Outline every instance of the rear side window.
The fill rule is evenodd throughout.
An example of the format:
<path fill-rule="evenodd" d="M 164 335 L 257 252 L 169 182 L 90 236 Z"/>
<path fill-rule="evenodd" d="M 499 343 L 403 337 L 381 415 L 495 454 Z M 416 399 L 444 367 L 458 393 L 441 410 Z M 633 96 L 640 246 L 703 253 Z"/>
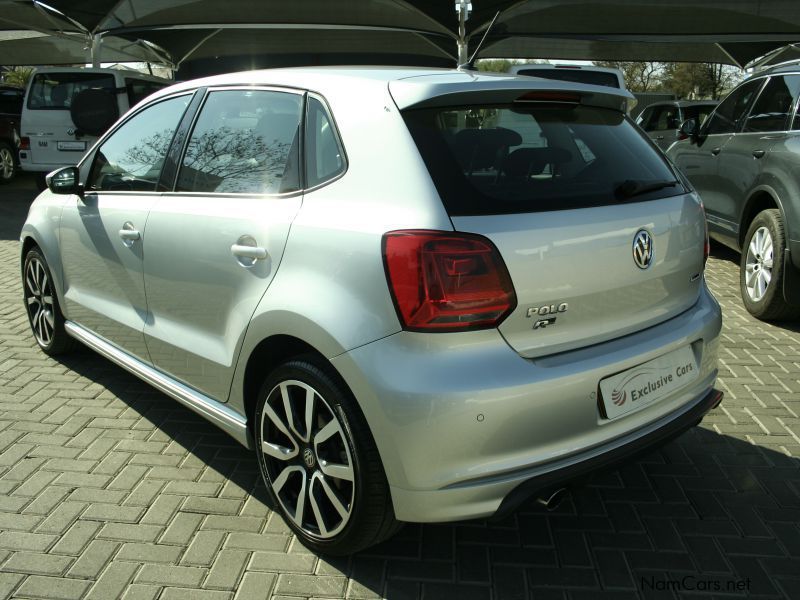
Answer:
<path fill-rule="evenodd" d="M 37 73 L 33 78 L 28 96 L 27 107 L 33 110 L 68 110 L 71 106 L 73 98 L 80 92 L 86 89 L 99 88 L 107 90 L 112 93 L 116 90 L 114 78 L 111 74 L 83 73 L 67 73 Z"/>
<path fill-rule="evenodd" d="M 324 106 L 319 100 L 313 97 L 309 97 L 306 136 L 306 153 L 307 187 L 311 188 L 334 178 L 343 172 L 345 168 L 344 155 L 331 118 Z"/>
<path fill-rule="evenodd" d="M 21 91 L 9 90 L 0 90 L 0 113 L 15 115 L 20 115 L 22 109 L 23 95 Z"/>
<path fill-rule="evenodd" d="M 299 143 L 302 97 L 293 93 L 259 90 L 224 90 L 209 93 L 192 132 L 178 177 L 177 191 L 229 193 L 260 193 L 275 194 L 300 190 Z"/>
<path fill-rule="evenodd" d="M 95 155 L 87 186 L 89 190 L 106 191 L 155 191 L 157 182 L 170 145 L 181 118 L 191 98 L 190 94 L 159 102 L 137 113 L 109 136 L 101 145 Z"/>
<path fill-rule="evenodd" d="M 522 75 L 531 76 L 554 80 L 605 86 L 620 89 L 619 81 L 615 74 L 606 72 L 581 69 L 561 68 L 563 69 L 538 69 L 533 68 L 529 69 L 520 70 L 518 74 Z"/>
<path fill-rule="evenodd" d="M 406 122 L 450 215 L 500 214 L 576 208 L 605 205 L 631 199 L 646 200 L 684 193 L 668 165 L 633 124 L 617 111 L 583 106 L 543 105 L 532 107 L 503 106 L 409 110 L 404 115 Z"/>
<path fill-rule="evenodd" d="M 745 123 L 744 132 L 773 132 L 784 131 L 788 129 L 788 121 L 792 114 L 798 94 L 798 83 L 800 83 L 800 76 L 772 76 L 756 101 Z"/>

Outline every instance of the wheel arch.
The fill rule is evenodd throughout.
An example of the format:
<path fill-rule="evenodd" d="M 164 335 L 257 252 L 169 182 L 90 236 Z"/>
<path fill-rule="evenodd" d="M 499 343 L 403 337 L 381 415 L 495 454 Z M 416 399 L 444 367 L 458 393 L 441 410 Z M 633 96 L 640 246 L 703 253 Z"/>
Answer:
<path fill-rule="evenodd" d="M 753 191 L 745 204 L 739 219 L 739 229 L 737 238 L 739 249 L 743 250 L 744 239 L 752 222 L 759 213 L 765 210 L 772 209 L 779 209 L 785 226 L 786 222 L 785 213 L 777 194 L 770 187 L 762 186 Z"/>
<path fill-rule="evenodd" d="M 253 420 L 259 391 L 266 377 L 281 364 L 295 358 L 303 356 L 314 358 L 324 370 L 349 392 L 350 388 L 339 373 L 322 352 L 307 342 L 297 337 L 286 334 L 275 334 L 260 341 L 249 354 L 244 370 L 241 388 L 242 392 L 242 404 L 251 434 L 253 433 Z"/>

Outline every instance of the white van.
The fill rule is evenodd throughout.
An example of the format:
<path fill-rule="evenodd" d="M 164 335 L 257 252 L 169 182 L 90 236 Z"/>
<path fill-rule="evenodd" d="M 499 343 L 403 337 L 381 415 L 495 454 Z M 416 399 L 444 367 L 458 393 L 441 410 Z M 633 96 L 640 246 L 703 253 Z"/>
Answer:
<path fill-rule="evenodd" d="M 45 189 L 44 176 L 57 168 L 76 164 L 87 149 L 127 110 L 152 93 L 173 83 L 168 80 L 131 71 L 102 68 L 54 68 L 39 68 L 31 78 L 26 91 L 21 118 L 21 139 L 19 157 L 22 170 L 35 173 L 39 189 Z"/>
<path fill-rule="evenodd" d="M 554 80 L 604 86 L 629 91 L 626 86 L 623 74 L 620 69 L 590 65 L 560 64 L 533 64 L 514 65 L 508 70 L 512 74 L 530 76 Z M 637 102 L 635 98 L 629 100 L 627 108 L 629 114 Z"/>

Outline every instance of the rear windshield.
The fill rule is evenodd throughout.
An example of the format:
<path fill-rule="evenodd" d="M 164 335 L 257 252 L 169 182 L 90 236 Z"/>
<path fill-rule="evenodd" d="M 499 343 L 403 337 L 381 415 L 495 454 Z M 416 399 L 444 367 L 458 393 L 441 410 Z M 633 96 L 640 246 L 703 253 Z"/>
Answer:
<path fill-rule="evenodd" d="M 547 79 L 572 82 L 611 87 L 619 89 L 619 81 L 617 76 L 613 73 L 579 69 L 538 69 L 532 68 L 530 69 L 520 70 L 518 74 L 522 75 L 538 77 Z"/>
<path fill-rule="evenodd" d="M 113 75 L 92 73 L 67 73 L 39 73 L 34 76 L 28 96 L 27 108 L 35 110 L 62 110 L 70 108 L 74 96 L 85 89 L 96 88 L 103 88 L 112 92 L 116 89 Z"/>
<path fill-rule="evenodd" d="M 544 211 L 606 205 L 627 201 L 649 200 L 685 193 L 665 160 L 623 113 L 606 109 L 572 105 L 534 105 L 419 109 L 406 111 L 404 118 L 450 215 L 480 215 Z"/>

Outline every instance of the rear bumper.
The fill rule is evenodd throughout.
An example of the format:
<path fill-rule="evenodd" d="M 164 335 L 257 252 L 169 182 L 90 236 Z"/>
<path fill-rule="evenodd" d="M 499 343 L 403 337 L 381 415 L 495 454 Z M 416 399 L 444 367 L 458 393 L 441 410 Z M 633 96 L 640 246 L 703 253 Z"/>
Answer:
<path fill-rule="evenodd" d="M 689 406 L 685 411 L 664 423 L 659 423 L 645 433 L 627 441 L 622 445 L 583 458 L 579 457 L 574 461 L 526 480 L 511 491 L 503 500 L 493 517 L 500 518 L 512 512 L 521 504 L 530 497 L 587 480 L 598 473 L 626 463 L 663 445 L 699 423 L 704 415 L 721 403 L 724 394 L 720 391 L 713 389 L 694 404 Z"/>
<path fill-rule="evenodd" d="M 684 313 L 646 330 L 591 347 L 537 359 L 524 359 L 510 348 L 496 330 L 444 334 L 398 333 L 331 359 L 357 398 L 378 446 L 390 486 L 396 516 L 399 520 L 418 522 L 447 521 L 485 517 L 514 506 L 528 495 L 565 483 L 595 469 L 612 464 L 657 445 L 697 423 L 717 400 L 712 393 L 717 374 L 717 349 L 721 323 L 720 308 L 704 285 L 697 303 Z M 604 419 L 597 400 L 598 381 L 684 346 L 693 348 L 699 367 L 698 377 L 687 386 L 615 420 Z"/>

